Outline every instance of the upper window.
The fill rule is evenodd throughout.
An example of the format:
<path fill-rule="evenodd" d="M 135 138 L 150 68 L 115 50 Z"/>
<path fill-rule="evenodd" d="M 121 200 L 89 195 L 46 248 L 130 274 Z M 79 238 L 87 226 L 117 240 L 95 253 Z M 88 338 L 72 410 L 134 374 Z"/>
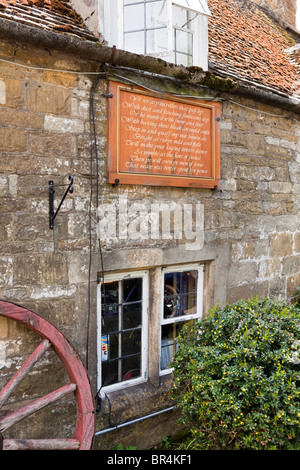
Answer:
<path fill-rule="evenodd" d="M 203 282 L 203 266 L 192 265 L 183 267 L 171 268 L 163 270 L 162 289 L 163 294 L 161 318 L 161 358 L 160 365 L 161 373 L 169 372 L 169 365 L 171 360 L 177 349 L 177 337 L 185 323 L 194 319 L 198 319 L 202 316 Z"/>
<path fill-rule="evenodd" d="M 105 8 L 104 17 L 110 16 L 110 31 L 104 31 L 105 36 L 109 39 L 109 44 L 125 50 L 139 54 L 158 56 L 170 62 L 186 66 L 195 65 L 207 69 L 207 51 L 208 47 L 207 30 L 207 18 L 210 14 L 205 0 L 111 0 L 109 8 Z M 104 24 L 104 30 L 108 26 Z"/>

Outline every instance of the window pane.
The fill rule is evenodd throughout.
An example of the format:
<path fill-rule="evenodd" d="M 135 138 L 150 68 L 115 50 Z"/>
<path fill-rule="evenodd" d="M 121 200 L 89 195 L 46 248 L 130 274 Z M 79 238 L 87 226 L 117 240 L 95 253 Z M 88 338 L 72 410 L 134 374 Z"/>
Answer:
<path fill-rule="evenodd" d="M 108 362 L 109 361 L 102 363 L 102 382 L 103 386 L 109 385 L 114 383 L 118 381 L 118 361 Z"/>
<path fill-rule="evenodd" d="M 118 331 L 119 327 L 119 321 L 118 306 L 116 303 L 115 307 L 115 311 L 114 313 L 106 314 L 102 313 L 102 332 L 103 334 L 107 334 L 113 331 Z"/>
<path fill-rule="evenodd" d="M 175 56 L 175 64 L 178 65 L 188 66 L 192 65 L 192 56 L 189 56 L 184 54 L 178 53 L 176 51 Z"/>
<path fill-rule="evenodd" d="M 116 303 L 118 303 L 118 282 L 111 282 L 109 283 L 105 283 L 105 286 L 102 286 L 102 300 L 101 298 L 102 304 L 102 311 L 103 311 L 105 304 L 110 312 L 111 309 L 110 306 Z"/>
<path fill-rule="evenodd" d="M 142 304 L 143 303 L 139 302 L 137 303 L 123 306 L 123 329 L 128 329 L 135 328 L 141 326 L 142 320 Z"/>
<path fill-rule="evenodd" d="M 124 46 L 125 50 L 136 53 L 137 54 L 144 54 L 145 52 L 145 42 L 144 31 L 141 32 L 131 33 L 124 34 Z"/>
<path fill-rule="evenodd" d="M 142 281 L 141 277 L 136 279 L 128 279 L 123 281 L 123 303 L 137 301 L 141 300 L 142 296 Z"/>
<path fill-rule="evenodd" d="M 183 322 L 162 326 L 161 341 L 161 362 L 160 366 L 161 370 L 169 368 L 169 364 L 177 349 L 176 339 L 178 335 L 184 324 Z"/>
<path fill-rule="evenodd" d="M 128 332 L 124 332 L 122 335 L 122 356 L 126 356 L 139 353 L 141 349 L 141 331 L 142 330 L 138 329 L 137 330 L 133 330 Z"/>
<path fill-rule="evenodd" d="M 102 333 L 106 334 L 107 333 L 118 330 L 119 317 L 118 296 L 118 282 L 113 282 L 107 283 L 102 288 L 101 311 L 102 309 Z"/>
<path fill-rule="evenodd" d="M 122 380 L 129 380 L 140 376 L 141 374 L 141 357 L 142 356 L 138 355 L 137 356 L 126 358 L 123 360 L 122 369 Z"/>
<path fill-rule="evenodd" d="M 124 8 L 124 32 L 143 30 L 145 26 L 144 19 L 144 6 L 143 4 L 141 5 L 135 5 Z"/>
<path fill-rule="evenodd" d="M 163 26 L 161 25 L 166 25 L 167 19 L 167 15 L 166 2 L 164 1 L 155 1 L 157 2 L 152 2 L 147 4 L 146 7 L 146 27 L 147 29 L 152 28 L 157 28 Z"/>
<path fill-rule="evenodd" d="M 197 286 L 197 271 L 185 271 L 187 272 L 167 273 L 164 277 L 164 318 L 166 319 L 183 315 L 187 315 L 196 313 L 197 298 L 196 294 Z"/>
<path fill-rule="evenodd" d="M 147 31 L 146 36 L 146 53 L 148 54 L 155 53 L 159 53 L 167 51 L 168 44 L 167 29 L 168 28 L 160 28 L 162 29 L 158 29 Z"/>
<path fill-rule="evenodd" d="M 174 29 L 175 43 L 175 51 L 178 52 L 191 55 L 192 53 L 192 35 L 183 31 Z"/>
<path fill-rule="evenodd" d="M 121 338 L 121 334 L 119 333 L 115 333 L 113 334 L 107 335 L 108 339 L 108 360 L 110 360 L 118 358 L 120 356 L 119 351 L 120 350 L 119 346 Z"/>

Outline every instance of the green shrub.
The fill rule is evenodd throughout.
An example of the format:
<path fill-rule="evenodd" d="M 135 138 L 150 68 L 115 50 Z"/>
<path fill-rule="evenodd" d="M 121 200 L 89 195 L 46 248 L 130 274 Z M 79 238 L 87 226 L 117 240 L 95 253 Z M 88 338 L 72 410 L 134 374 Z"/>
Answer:
<path fill-rule="evenodd" d="M 292 298 L 294 302 L 295 307 L 300 308 L 300 287 L 297 287 L 297 290 L 295 292 L 293 297 Z"/>
<path fill-rule="evenodd" d="M 287 450 L 300 448 L 300 309 L 268 300 L 253 300 L 240 301 L 223 309 L 216 307 L 203 319 L 192 326 L 185 326 L 179 340 L 179 348 L 173 360 L 174 374 L 174 385 L 171 392 L 176 404 L 182 411 L 182 422 L 191 426 L 192 441 L 188 443 L 189 448 L 198 449 L 248 449 Z"/>

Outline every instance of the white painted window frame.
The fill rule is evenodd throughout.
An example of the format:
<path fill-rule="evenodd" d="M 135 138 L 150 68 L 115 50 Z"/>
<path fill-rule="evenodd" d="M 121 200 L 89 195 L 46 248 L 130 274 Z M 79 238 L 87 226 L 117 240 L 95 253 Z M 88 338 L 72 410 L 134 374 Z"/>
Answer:
<path fill-rule="evenodd" d="M 142 333 L 141 338 L 142 342 L 141 351 L 141 372 L 140 377 L 120 382 L 106 386 L 102 386 L 102 347 L 101 316 L 101 290 L 102 282 L 98 283 L 97 290 L 97 384 L 99 396 L 104 397 L 105 393 L 126 388 L 130 386 L 133 386 L 146 381 L 148 377 L 148 314 L 149 292 L 149 275 L 148 271 L 134 271 L 130 272 L 126 272 L 110 274 L 105 275 L 104 282 L 121 281 L 125 279 L 142 278 Z"/>
<path fill-rule="evenodd" d="M 159 345 L 160 357 L 161 355 L 161 329 L 163 325 L 172 324 L 179 322 L 185 322 L 202 318 L 203 314 L 203 306 L 204 274 L 204 265 L 201 263 L 192 263 L 194 264 L 182 265 L 178 265 L 165 268 L 162 269 L 161 292 L 161 317 L 160 338 Z M 169 319 L 164 319 L 164 274 L 169 273 L 182 272 L 189 271 L 191 270 L 198 271 L 196 295 L 197 293 L 196 309 L 196 313 L 188 315 L 182 315 L 177 317 L 173 317 Z M 164 375 L 169 373 L 173 370 L 172 368 L 162 369 L 160 367 L 160 375 Z M 161 365 L 161 360 L 159 362 Z"/>
<path fill-rule="evenodd" d="M 195 0 L 167 0 L 167 11 L 168 43 L 169 51 L 165 53 L 154 53 L 150 56 L 159 57 L 169 62 L 173 56 L 173 49 L 172 45 L 173 41 L 172 6 L 175 5 L 198 12 L 197 25 L 194 32 L 193 49 L 193 65 L 207 70 L 208 66 L 208 22 L 207 18 L 211 15 L 209 10 L 204 0 L 200 0 L 202 7 L 201 13 L 193 5 Z M 119 49 L 124 50 L 123 6 L 123 0 L 99 0 L 99 10 L 103 14 L 99 16 L 99 30 L 107 41 L 109 46 L 115 46 Z"/>

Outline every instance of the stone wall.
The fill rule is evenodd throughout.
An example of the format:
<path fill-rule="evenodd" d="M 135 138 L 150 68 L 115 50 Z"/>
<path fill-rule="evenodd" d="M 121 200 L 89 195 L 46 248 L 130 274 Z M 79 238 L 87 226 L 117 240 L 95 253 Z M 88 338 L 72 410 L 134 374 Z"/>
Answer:
<path fill-rule="evenodd" d="M 278 16 L 289 24 L 294 27 L 296 26 L 297 4 L 297 0 L 251 0 L 262 6 L 267 6 L 271 8 Z"/>
<path fill-rule="evenodd" d="M 99 64 L 52 50 L 33 48 L 29 44 L 1 41 L 0 54 L 7 62 L 0 61 L 0 129 L 1 147 L 0 170 L 0 297 L 30 308 L 53 322 L 76 347 L 85 362 L 88 345 L 89 356 L 88 369 L 93 389 L 96 395 L 96 288 L 101 272 L 101 267 L 95 217 L 96 200 L 95 155 L 91 155 L 90 117 L 89 113 L 90 91 L 95 76 L 88 73 L 99 69 Z M 121 195 L 137 201 L 142 200 L 200 202 L 204 208 L 204 243 L 196 250 L 185 250 L 185 240 L 144 241 L 118 240 L 112 245 L 102 242 L 105 272 L 139 269 L 148 269 L 151 276 L 151 333 L 148 383 L 109 395 L 110 402 L 104 400 L 97 415 L 97 430 L 158 411 L 170 406 L 168 391 L 170 377 L 158 377 L 158 360 L 159 313 L 158 304 L 161 267 L 190 262 L 203 262 L 205 266 L 204 287 L 204 312 L 218 302 L 222 304 L 255 295 L 284 299 L 292 296 L 300 282 L 299 185 L 299 124 L 296 116 L 279 108 L 229 94 L 221 95 L 221 186 L 219 190 L 133 186 L 112 187 L 106 183 L 106 100 L 102 95 L 107 88 L 105 80 L 99 82 L 95 94 L 95 113 L 97 134 L 99 175 L 98 181 L 101 200 L 113 201 Z M 99 450 L 120 443 L 146 448 L 174 430 L 174 416 L 167 413 L 120 431 L 98 435 L 95 444 Z M 0 323 L 0 370 L 3 383 L 32 347 L 32 339 L 26 340 L 22 330 L 1 318 Z M 74 175 L 74 193 L 68 195 L 55 221 L 54 231 L 49 229 L 48 181 L 53 179 L 55 187 L 55 204 L 59 202 L 65 191 L 69 175 Z M 61 379 L 61 373 L 46 362 L 35 376 L 46 373 L 45 381 L 36 381 L 37 394 Z M 147 85 L 178 93 L 176 84 L 148 77 Z M 59 410 L 56 414 L 65 426 L 66 413 Z M 209 95 L 217 91 L 199 88 L 199 93 Z M 186 94 L 196 88 L 186 85 Z M 92 216 L 90 220 L 91 187 L 92 191 Z M 146 430 L 156 428 L 155 436 Z M 51 426 L 47 419 L 47 427 L 53 430 L 55 422 Z M 134 80 L 142 80 L 137 73 Z"/>

